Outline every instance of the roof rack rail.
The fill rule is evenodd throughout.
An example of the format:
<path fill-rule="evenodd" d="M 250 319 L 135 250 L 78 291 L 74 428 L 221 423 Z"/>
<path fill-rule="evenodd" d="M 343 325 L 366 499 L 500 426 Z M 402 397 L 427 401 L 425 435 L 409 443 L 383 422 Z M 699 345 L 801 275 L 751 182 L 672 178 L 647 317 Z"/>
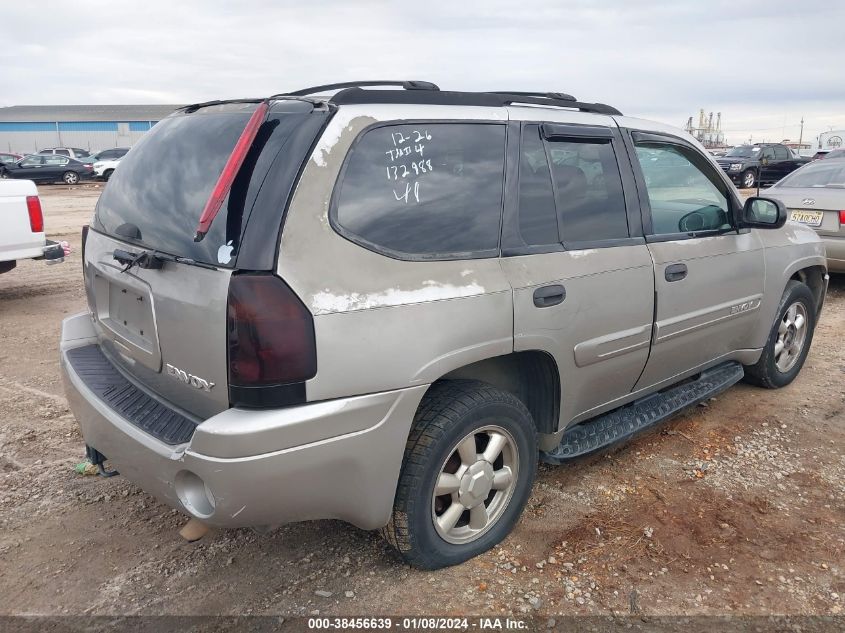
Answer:
<path fill-rule="evenodd" d="M 543 93 L 541 97 L 525 93 L 473 92 L 426 90 L 403 91 L 399 90 L 363 90 L 357 87 L 352 87 L 340 91 L 331 97 L 329 102 L 336 105 L 369 104 L 411 104 L 476 106 L 499 107 L 514 104 L 523 104 L 574 109 L 585 112 L 616 116 L 622 116 L 621 112 L 615 108 L 606 104 L 581 102 L 572 99 L 549 96 L 557 93 Z M 566 98 L 571 95 L 561 95 Z"/>
<path fill-rule="evenodd" d="M 575 97 L 567 93 L 555 92 L 536 92 L 514 91 L 491 91 L 493 94 L 541 97 L 558 100 L 569 101 L 578 101 Z"/>
<path fill-rule="evenodd" d="M 315 86 L 287 93 L 282 93 L 286 96 L 306 96 L 321 92 L 332 90 L 336 90 L 366 86 L 399 86 L 406 90 L 423 90 L 440 91 L 439 87 L 432 82 L 412 80 L 398 80 L 394 81 L 390 80 L 380 80 L 376 81 L 357 81 L 345 82 Z"/>

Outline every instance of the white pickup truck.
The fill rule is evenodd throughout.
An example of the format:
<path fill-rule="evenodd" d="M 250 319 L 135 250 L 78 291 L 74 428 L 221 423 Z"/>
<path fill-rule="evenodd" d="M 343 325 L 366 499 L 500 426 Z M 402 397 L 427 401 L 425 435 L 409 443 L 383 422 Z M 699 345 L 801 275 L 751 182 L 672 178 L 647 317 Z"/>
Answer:
<path fill-rule="evenodd" d="M 0 273 L 8 272 L 15 268 L 18 259 L 42 259 L 49 264 L 64 262 L 65 251 L 62 245 L 46 239 L 42 209 L 36 186 L 32 181 L 24 180 L 2 179 L 0 183 Z"/>

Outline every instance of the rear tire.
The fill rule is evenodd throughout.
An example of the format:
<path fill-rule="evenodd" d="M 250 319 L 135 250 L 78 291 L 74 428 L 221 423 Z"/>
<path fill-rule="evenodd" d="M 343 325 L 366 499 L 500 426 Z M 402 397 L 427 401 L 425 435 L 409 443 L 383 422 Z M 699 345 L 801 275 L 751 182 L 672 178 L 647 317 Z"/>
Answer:
<path fill-rule="evenodd" d="M 479 381 L 454 380 L 437 383 L 426 393 L 416 415 L 407 443 L 391 519 L 381 534 L 413 567 L 435 569 L 461 563 L 493 547 L 508 535 L 516 523 L 530 495 L 537 465 L 538 451 L 536 431 L 531 415 L 522 402 L 512 394 Z"/>
<path fill-rule="evenodd" d="M 70 185 L 74 185 L 79 183 L 79 177 L 77 173 L 72 171 L 66 171 L 62 176 L 62 180 L 65 184 Z"/>
<path fill-rule="evenodd" d="M 805 361 L 811 345 L 816 323 L 816 313 L 815 300 L 811 291 L 806 284 L 790 279 L 779 304 L 776 318 L 760 359 L 756 364 L 745 368 L 745 381 L 769 389 L 781 388 L 791 383 L 799 373 Z"/>

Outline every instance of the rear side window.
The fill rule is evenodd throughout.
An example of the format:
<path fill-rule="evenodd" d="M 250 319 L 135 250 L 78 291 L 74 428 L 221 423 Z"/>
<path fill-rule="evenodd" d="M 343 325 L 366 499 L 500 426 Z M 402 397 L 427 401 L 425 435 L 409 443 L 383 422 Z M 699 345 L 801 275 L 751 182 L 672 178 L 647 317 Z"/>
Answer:
<path fill-rule="evenodd" d="M 352 149 L 341 176 L 332 213 L 332 221 L 337 230 L 346 237 L 372 250 L 401 258 L 441 258 L 497 256 L 502 205 L 504 168 L 505 126 L 501 124 L 471 123 L 419 123 L 375 127 L 366 132 Z"/>
<path fill-rule="evenodd" d="M 628 238 L 629 234 L 621 177 L 610 139 L 596 138 L 572 139 L 566 140 L 553 140 L 547 144 L 552 175 L 555 187 L 563 244 Z"/>
<path fill-rule="evenodd" d="M 520 152 L 518 217 L 518 231 L 523 246 L 545 246 L 563 243 L 566 247 L 575 248 L 580 244 L 627 238 L 629 234 L 622 182 L 611 138 L 602 136 L 556 137 L 543 141 L 539 125 L 529 124 L 523 128 Z"/>
<path fill-rule="evenodd" d="M 525 245 L 536 246 L 559 244 L 560 241 L 552 180 L 547 156 L 538 125 L 527 125 L 523 131 L 520 153 L 519 176 L 519 194 L 518 225 L 520 236 Z"/>

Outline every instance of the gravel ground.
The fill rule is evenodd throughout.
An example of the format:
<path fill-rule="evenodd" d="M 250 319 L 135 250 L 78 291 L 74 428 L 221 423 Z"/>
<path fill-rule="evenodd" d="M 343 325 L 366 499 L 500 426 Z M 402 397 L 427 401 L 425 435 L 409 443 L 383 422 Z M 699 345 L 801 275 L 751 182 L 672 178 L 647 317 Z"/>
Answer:
<path fill-rule="evenodd" d="M 263 536 L 249 530 L 216 531 L 190 545 L 177 536 L 186 519 L 120 478 L 106 479 L 76 474 L 73 467 L 83 459 L 83 442 L 63 397 L 56 352 L 61 318 L 84 308 L 79 252 L 79 227 L 89 220 L 99 187 L 41 187 L 49 236 L 70 241 L 77 251 L 60 267 L 27 261 L 0 277 L 0 561 L 0 614 L 275 614 L 292 615 L 453 614 L 503 615 L 604 614 L 838 614 L 845 603 L 845 453 L 845 345 L 845 277 L 834 278 L 807 364 L 795 383 L 782 391 L 765 391 L 742 384 L 622 447 L 566 467 L 541 466 L 527 511 L 512 535 L 501 546 L 459 567 L 426 573 L 407 568 L 379 537 L 333 520 L 290 525 Z"/>

